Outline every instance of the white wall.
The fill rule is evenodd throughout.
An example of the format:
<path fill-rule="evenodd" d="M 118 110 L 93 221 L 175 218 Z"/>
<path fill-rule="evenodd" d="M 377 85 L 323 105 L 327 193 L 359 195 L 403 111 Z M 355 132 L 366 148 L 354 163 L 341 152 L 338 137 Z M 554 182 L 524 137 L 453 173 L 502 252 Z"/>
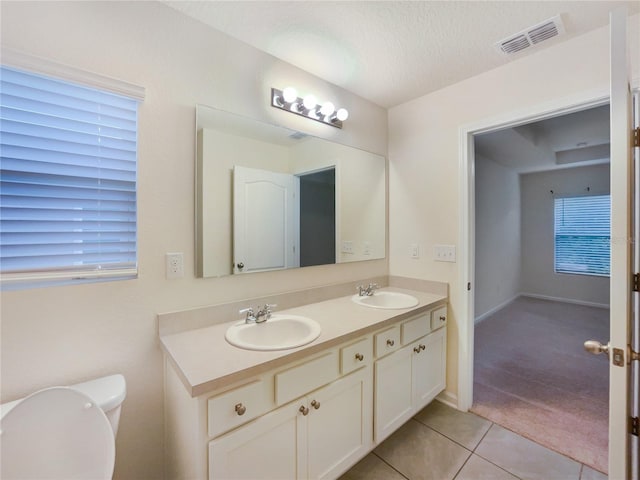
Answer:
<path fill-rule="evenodd" d="M 513 170 L 488 159 L 476 156 L 475 183 L 475 222 L 476 226 L 475 257 L 475 318 L 478 319 L 516 297 L 520 291 L 521 276 L 520 261 L 521 252 L 520 223 L 521 219 L 520 196 L 520 182 L 518 174 Z"/>
<path fill-rule="evenodd" d="M 203 128 L 198 133 L 202 147 L 198 154 L 198 162 L 202 161 L 198 181 L 202 181 L 202 240 L 202 274 L 206 277 L 232 274 L 233 253 L 233 170 L 235 165 L 281 173 L 289 173 L 291 156 L 289 147 L 231 134 L 212 129 Z"/>
<path fill-rule="evenodd" d="M 584 275 L 559 274 L 554 272 L 554 197 L 550 191 L 562 196 L 585 195 L 588 186 L 591 194 L 610 194 L 610 185 L 609 164 L 584 167 L 570 168 L 546 172 L 521 174 L 522 213 L 522 289 L 522 293 L 602 305 L 609 305 L 609 278 Z"/>
<path fill-rule="evenodd" d="M 608 28 L 602 28 L 525 57 L 511 61 L 503 66 L 393 108 L 389 110 L 390 216 L 390 274 L 449 282 L 450 305 L 447 359 L 447 391 L 457 396 L 458 386 L 459 324 L 472 322 L 461 309 L 465 292 L 457 263 L 434 262 L 431 253 L 433 244 L 457 244 L 461 222 L 459 130 L 461 126 L 514 114 L 523 117 L 541 105 L 602 94 L 608 90 L 609 80 L 608 66 L 609 48 Z M 639 78 L 640 41 L 638 37 L 640 15 L 630 18 L 632 75 Z M 411 259 L 408 253 L 409 244 L 421 243 L 423 254 L 420 259 Z"/>
<path fill-rule="evenodd" d="M 195 105 L 199 103 L 286 126 L 386 156 L 387 111 L 181 15 L 157 2 L 2 2 L 1 6 L 1 45 L 93 72 L 117 78 L 146 87 L 146 99 L 139 111 L 139 278 L 135 280 L 29 290 L 1 293 L 1 351 L 2 403 L 14 399 L 46 386 L 71 383 L 115 372 L 123 372 L 129 385 L 118 435 L 116 477 L 134 479 L 162 478 L 163 394 L 162 358 L 157 339 L 157 314 L 257 296 L 387 274 L 386 260 L 210 279 L 194 278 L 194 183 Z M 351 114 L 342 131 L 269 107 L 269 89 L 291 84 L 347 107 Z M 185 252 L 185 278 L 165 281 L 164 253 Z"/>
<path fill-rule="evenodd" d="M 292 155 L 298 168 L 293 173 L 308 171 L 332 165 L 336 165 L 337 219 L 337 240 L 336 251 L 339 263 L 343 263 L 385 257 L 386 207 L 386 179 L 385 175 L 386 163 L 384 158 L 366 151 L 337 144 L 323 145 L 321 149 L 316 146 L 318 140 L 311 139 L 294 146 Z M 341 246 L 343 241 L 353 242 L 353 253 L 343 253 Z M 366 254 L 365 241 L 369 246 Z"/>

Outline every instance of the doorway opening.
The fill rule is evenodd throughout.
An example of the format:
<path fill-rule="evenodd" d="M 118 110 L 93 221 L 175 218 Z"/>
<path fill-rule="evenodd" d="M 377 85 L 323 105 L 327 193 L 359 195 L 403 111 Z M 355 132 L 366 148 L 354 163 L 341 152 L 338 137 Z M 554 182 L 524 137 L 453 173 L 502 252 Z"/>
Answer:
<path fill-rule="evenodd" d="M 513 122 L 509 125 L 491 126 L 472 135 L 474 173 L 471 193 L 474 206 L 471 247 L 473 294 L 470 299 L 471 337 L 472 388 L 468 406 L 472 411 L 539 443 L 604 472 L 607 467 L 608 413 L 608 363 L 605 358 L 589 356 L 582 348 L 583 342 L 591 338 L 607 338 L 609 329 L 609 279 L 607 270 L 591 270 L 585 257 L 599 240 L 601 252 L 609 253 L 609 239 L 593 238 L 593 225 L 567 233 L 562 230 L 569 219 L 567 205 L 573 201 L 584 206 L 609 195 L 609 106 L 603 101 L 586 106 L 577 106 L 570 111 L 554 112 L 529 121 Z M 593 242 L 580 253 L 581 242 Z M 595 211 L 586 211 L 586 218 L 595 218 Z"/>
<path fill-rule="evenodd" d="M 336 175 L 335 166 L 330 168 L 298 175 L 299 183 L 299 249 L 300 267 L 337 263 L 336 252 Z"/>

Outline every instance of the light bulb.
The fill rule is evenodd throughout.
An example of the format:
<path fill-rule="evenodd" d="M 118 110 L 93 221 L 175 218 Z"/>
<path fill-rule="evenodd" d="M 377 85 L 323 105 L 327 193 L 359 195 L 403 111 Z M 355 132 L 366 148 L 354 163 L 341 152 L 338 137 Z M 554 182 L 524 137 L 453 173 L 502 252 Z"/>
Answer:
<path fill-rule="evenodd" d="M 336 118 L 341 121 L 345 121 L 348 118 L 349 114 L 348 110 L 344 108 L 341 108 L 337 110 L 336 114 Z"/>
<path fill-rule="evenodd" d="M 286 87 L 282 92 L 282 96 L 285 102 L 290 103 L 291 103 L 297 99 L 297 91 L 292 87 Z"/>
<path fill-rule="evenodd" d="M 311 94 L 308 95 L 303 98 L 303 104 L 306 109 L 310 110 L 316 107 L 317 103 L 317 100 L 315 96 Z"/>
<path fill-rule="evenodd" d="M 335 107 L 333 103 L 328 101 L 323 104 L 320 110 L 320 113 L 324 116 L 329 116 L 334 113 L 335 109 Z"/>

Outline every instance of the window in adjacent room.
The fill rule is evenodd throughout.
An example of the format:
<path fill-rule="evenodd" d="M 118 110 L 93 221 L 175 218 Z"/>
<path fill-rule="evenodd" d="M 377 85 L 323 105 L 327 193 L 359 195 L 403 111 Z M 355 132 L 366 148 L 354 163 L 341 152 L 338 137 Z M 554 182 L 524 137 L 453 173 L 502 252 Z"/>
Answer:
<path fill-rule="evenodd" d="M 140 99 L 51 77 L 3 66 L 0 70 L 0 270 L 3 288 L 12 285 L 41 285 L 104 279 L 131 278 L 137 276 L 137 226 L 136 197 L 137 163 L 137 112 Z"/>
<path fill-rule="evenodd" d="M 555 221 L 555 272 L 560 273 L 581 274 L 603 276 L 610 276 L 610 195 L 588 196 L 560 198 L 555 199 L 554 213 Z"/>

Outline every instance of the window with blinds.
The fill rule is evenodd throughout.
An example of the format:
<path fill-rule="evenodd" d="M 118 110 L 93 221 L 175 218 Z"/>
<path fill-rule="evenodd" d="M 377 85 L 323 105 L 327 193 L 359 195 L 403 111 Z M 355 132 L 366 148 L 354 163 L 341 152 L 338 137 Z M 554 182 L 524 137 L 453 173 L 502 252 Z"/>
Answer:
<path fill-rule="evenodd" d="M 0 71 L 0 270 L 3 285 L 27 281 L 94 279 L 105 277 L 131 277 L 137 275 L 136 188 L 137 166 L 137 99 L 3 66 Z"/>
<path fill-rule="evenodd" d="M 559 273 L 584 274 L 591 275 L 610 276 L 610 195 L 555 198 L 554 214 L 555 220 L 555 271 Z"/>

